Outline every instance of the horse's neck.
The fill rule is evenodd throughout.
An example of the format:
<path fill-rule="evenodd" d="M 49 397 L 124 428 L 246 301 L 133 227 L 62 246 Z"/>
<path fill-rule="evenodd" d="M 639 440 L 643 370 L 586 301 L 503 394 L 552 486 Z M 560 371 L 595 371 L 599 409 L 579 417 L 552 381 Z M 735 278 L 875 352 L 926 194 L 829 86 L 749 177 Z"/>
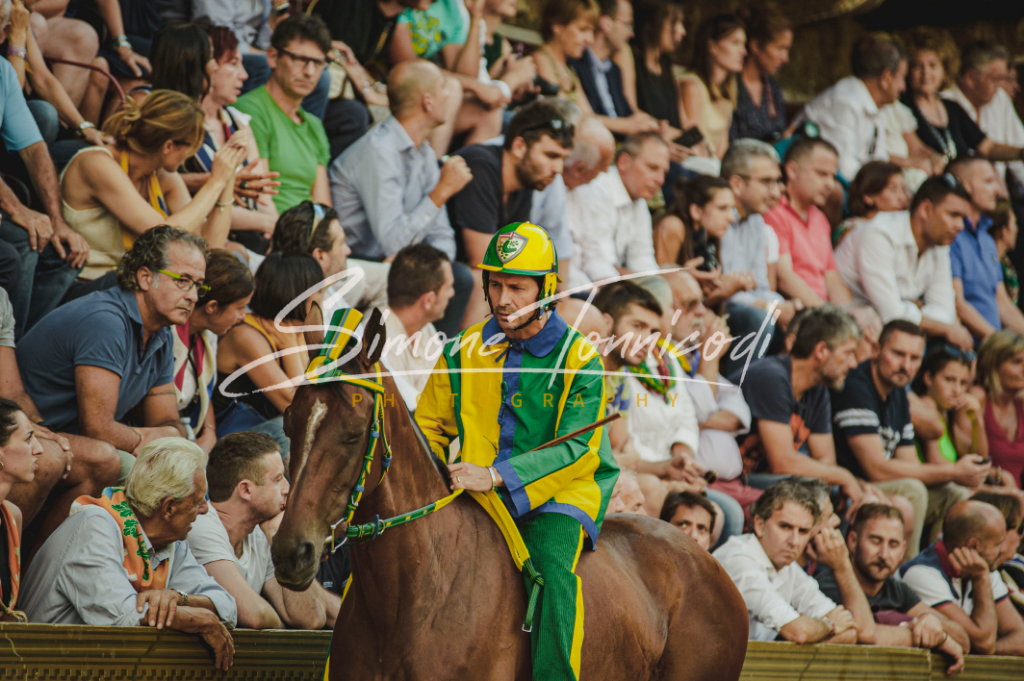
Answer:
<path fill-rule="evenodd" d="M 398 614 L 384 605 L 393 601 L 395 590 L 405 584 L 428 584 L 438 591 L 446 591 L 456 571 L 450 568 L 457 559 L 458 534 L 463 525 L 479 521 L 462 504 L 452 503 L 436 513 L 384 532 L 379 538 L 352 548 L 354 587 L 363 593 L 372 618 L 390 618 Z M 396 395 L 396 407 L 386 407 L 384 432 L 393 449 L 392 465 L 383 482 L 374 488 L 370 486 L 380 477 L 380 453 L 376 458 L 367 487 L 368 492 L 360 505 L 353 523 L 372 523 L 376 515 L 382 520 L 412 511 L 444 498 L 450 493 L 435 466 L 425 442 L 419 435 L 400 397 Z M 372 605 L 379 595 L 378 608 Z"/>

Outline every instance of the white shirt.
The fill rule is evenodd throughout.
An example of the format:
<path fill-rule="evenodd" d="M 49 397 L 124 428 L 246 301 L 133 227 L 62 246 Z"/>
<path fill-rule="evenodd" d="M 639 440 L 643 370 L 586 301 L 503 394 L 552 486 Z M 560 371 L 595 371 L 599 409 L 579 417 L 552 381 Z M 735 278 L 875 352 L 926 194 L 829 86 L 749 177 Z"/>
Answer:
<path fill-rule="evenodd" d="M 739 419 L 741 426 L 739 430 L 731 433 L 723 430 L 707 428 L 699 431 L 699 449 L 695 457 L 697 463 L 716 473 L 719 479 L 724 481 L 738 478 L 743 471 L 743 462 L 736 440 L 736 433 L 749 429 L 751 421 L 750 410 L 743 397 L 741 389 L 728 381 L 724 376 L 719 375 L 717 382 L 724 384 L 717 387 L 717 396 L 705 378 L 699 374 L 685 384 L 694 406 L 698 423 L 702 424 L 721 409 L 733 414 Z"/>
<path fill-rule="evenodd" d="M 654 254 L 651 213 L 644 199 L 632 199 L 622 181 L 616 167 L 612 166 L 591 182 L 573 190 L 574 198 L 568 217 L 576 255 L 575 265 L 593 282 L 618 276 L 617 267 L 625 267 L 636 272 L 659 270 Z"/>
<path fill-rule="evenodd" d="M 393 375 L 410 411 L 414 411 L 416 406 L 416 396 L 422 392 L 438 358 L 437 352 L 428 354 L 427 350 L 429 342 L 439 334 L 432 323 L 428 323 L 416 334 L 409 337 L 401 319 L 388 308 L 381 310 L 385 315 L 385 326 L 387 337 L 382 356 L 390 372 L 422 371 L 426 372 L 418 374 Z M 440 346 L 436 343 L 432 346 L 435 350 Z"/>
<path fill-rule="evenodd" d="M 839 173 L 851 182 L 862 165 L 871 160 L 888 160 L 889 156 L 886 144 L 887 132 L 887 116 L 877 106 L 863 81 L 853 75 L 843 79 L 814 98 L 805 108 L 804 115 L 819 126 L 821 137 L 835 145 L 840 154 Z"/>
<path fill-rule="evenodd" d="M 965 585 L 961 577 L 947 577 L 940 569 L 927 565 L 919 564 L 910 566 L 902 576 L 898 572 L 893 575 L 912 588 L 921 598 L 925 605 L 933 608 L 943 604 L 952 603 L 959 605 L 968 616 L 972 614 L 974 603 L 970 579 Z M 989 573 L 993 601 L 998 602 L 1007 597 L 1009 592 L 999 573 L 994 571 Z"/>
<path fill-rule="evenodd" d="M 699 450 L 700 437 L 696 414 L 693 403 L 684 383 L 690 380 L 676 359 L 666 354 L 666 361 L 673 363 L 672 374 L 682 379 L 674 382 L 667 393 L 668 400 L 655 392 L 651 392 L 631 373 L 627 379 L 626 392 L 635 396 L 629 408 L 629 417 L 627 421 L 634 445 L 642 460 L 652 462 L 661 462 L 671 458 L 671 446 L 676 443 L 686 444 L 696 455 Z M 650 356 L 647 360 L 647 368 L 654 373 L 658 373 L 657 363 Z"/>
<path fill-rule="evenodd" d="M 276 577 L 271 555 L 271 546 L 261 527 L 257 525 L 249 535 L 242 540 L 242 557 L 236 556 L 226 529 L 214 504 L 210 502 L 208 513 L 197 516 L 188 536 L 188 543 L 197 562 L 204 566 L 212 562 L 226 560 L 234 562 L 238 567 L 243 577 L 256 594 L 261 594 L 265 583 Z"/>
<path fill-rule="evenodd" d="M 796 561 L 777 571 L 754 533 L 732 537 L 713 554 L 733 581 L 746 603 L 750 623 L 749 640 L 762 641 L 774 641 L 782 627 L 803 615 L 815 618 L 824 617 L 836 607 L 835 603 L 821 592 L 815 579 L 806 574 Z"/>
<path fill-rule="evenodd" d="M 996 143 L 1004 144 L 1016 147 L 1024 147 L 1024 126 L 1017 114 L 1011 98 L 1002 88 L 997 89 L 992 101 L 977 111 L 958 86 L 954 86 L 940 95 L 956 102 L 970 115 L 989 139 Z M 1024 182 L 1024 162 L 1015 161 L 1008 164 L 1000 162 L 995 164 L 1000 176 L 1004 175 L 1007 165 L 1018 181 Z"/>
<path fill-rule="evenodd" d="M 956 320 L 955 301 L 952 283 L 949 247 L 932 247 L 918 258 L 918 249 L 911 228 L 909 211 L 881 212 L 873 219 L 855 228 L 843 241 L 834 253 L 837 269 L 858 303 L 872 305 L 884 324 L 894 319 L 904 319 L 919 325 L 923 316 L 946 325 Z M 924 305 L 919 309 L 914 302 L 923 298 Z"/>

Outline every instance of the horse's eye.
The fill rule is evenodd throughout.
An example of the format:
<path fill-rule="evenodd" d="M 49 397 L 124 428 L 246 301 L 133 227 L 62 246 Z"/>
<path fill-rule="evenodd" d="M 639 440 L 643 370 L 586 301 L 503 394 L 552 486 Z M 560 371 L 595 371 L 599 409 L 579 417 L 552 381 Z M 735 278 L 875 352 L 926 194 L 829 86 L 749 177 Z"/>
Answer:
<path fill-rule="evenodd" d="M 342 443 L 346 445 L 352 445 L 356 444 L 360 441 L 362 437 L 362 433 L 357 433 L 347 437 L 342 440 Z"/>

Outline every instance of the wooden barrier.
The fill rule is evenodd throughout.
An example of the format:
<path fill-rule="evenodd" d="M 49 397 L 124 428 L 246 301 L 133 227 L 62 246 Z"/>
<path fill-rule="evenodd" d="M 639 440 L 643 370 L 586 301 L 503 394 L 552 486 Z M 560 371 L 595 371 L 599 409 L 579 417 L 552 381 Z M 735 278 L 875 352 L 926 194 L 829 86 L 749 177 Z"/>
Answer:
<path fill-rule="evenodd" d="M 214 670 L 211 652 L 197 636 L 139 627 L 133 628 L 6 624 L 0 624 L 0 681 L 185 681 L 200 680 L 321 681 L 331 636 L 331 632 L 264 631 L 242 630 L 234 631 L 235 653 L 234 664 L 227 674 Z M 945 678 L 946 663 L 942 656 L 915 649 L 754 642 L 749 645 L 741 679 L 745 681 L 777 680 L 826 681 L 938 681 Z M 1024 659 L 999 657 L 969 657 L 960 681 L 1021 681 L 1024 677 Z"/>

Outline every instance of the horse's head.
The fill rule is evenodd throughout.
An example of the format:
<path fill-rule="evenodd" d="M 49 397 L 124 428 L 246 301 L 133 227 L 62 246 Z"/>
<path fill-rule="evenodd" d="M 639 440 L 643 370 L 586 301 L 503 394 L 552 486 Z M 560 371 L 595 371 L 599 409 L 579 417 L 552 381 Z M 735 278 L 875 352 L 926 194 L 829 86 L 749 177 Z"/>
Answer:
<path fill-rule="evenodd" d="M 309 383 L 300 386 L 284 416 L 284 428 L 291 441 L 291 487 L 285 515 L 273 542 L 272 556 L 278 581 L 281 585 L 294 590 L 305 590 L 315 577 L 330 529 L 344 514 L 363 465 L 374 414 L 374 393 L 366 388 L 338 381 L 317 384 Z M 362 346 L 357 356 L 341 367 L 347 375 L 371 374 L 386 340 L 380 312 L 375 308 L 365 325 Z M 378 446 L 373 473 L 366 479 L 369 487 L 374 474 L 379 475 L 379 462 L 383 453 Z M 323 340 L 306 336 L 310 345 L 321 344 Z M 343 523 L 337 528 L 337 536 L 342 537 L 347 524 Z"/>

